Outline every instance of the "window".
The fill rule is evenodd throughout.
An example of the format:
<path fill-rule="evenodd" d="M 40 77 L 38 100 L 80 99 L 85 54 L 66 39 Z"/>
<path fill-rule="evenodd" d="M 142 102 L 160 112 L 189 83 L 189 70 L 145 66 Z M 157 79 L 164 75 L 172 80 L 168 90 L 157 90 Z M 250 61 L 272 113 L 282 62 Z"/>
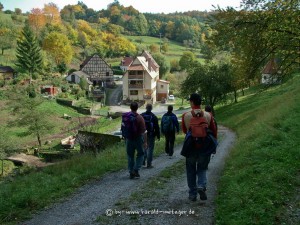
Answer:
<path fill-rule="evenodd" d="M 143 75 L 143 71 L 137 71 L 138 75 Z"/>
<path fill-rule="evenodd" d="M 136 90 L 130 90 L 130 95 L 138 95 L 138 91 Z"/>
<path fill-rule="evenodd" d="M 161 88 L 165 87 L 163 86 L 165 85 L 161 85 Z"/>
<path fill-rule="evenodd" d="M 109 72 L 106 72 L 106 76 L 109 76 Z"/>

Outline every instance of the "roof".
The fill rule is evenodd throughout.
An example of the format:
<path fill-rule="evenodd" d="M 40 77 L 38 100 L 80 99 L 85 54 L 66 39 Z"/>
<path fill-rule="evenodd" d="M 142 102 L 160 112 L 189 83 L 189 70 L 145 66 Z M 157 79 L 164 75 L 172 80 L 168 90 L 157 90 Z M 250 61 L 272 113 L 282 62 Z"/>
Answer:
<path fill-rule="evenodd" d="M 129 66 L 133 61 L 133 57 L 124 57 L 120 64 L 120 66 Z"/>
<path fill-rule="evenodd" d="M 128 71 L 137 71 L 144 70 L 146 69 L 142 66 L 144 65 L 131 65 L 128 67 Z"/>
<path fill-rule="evenodd" d="M 81 78 L 84 77 L 89 78 L 89 75 L 82 71 L 74 71 L 76 72 L 72 72 L 70 75 L 74 74 L 75 75 L 76 75 Z"/>
<path fill-rule="evenodd" d="M 159 82 L 170 84 L 169 83 L 171 82 L 169 81 L 163 80 L 160 79 L 156 81 Z"/>
<path fill-rule="evenodd" d="M 88 84 L 92 84 L 92 83 L 89 79 L 90 76 L 84 72 L 82 71 L 75 71 L 73 72 L 69 75 L 67 76 L 76 75 L 81 78 L 85 78 L 87 80 Z"/>
<path fill-rule="evenodd" d="M 159 68 L 159 66 L 153 58 L 151 54 L 147 51 L 144 50 L 141 55 L 142 57 L 143 55 L 146 59 L 146 62 L 150 57 L 151 61 L 152 66 L 151 64 L 151 66 L 154 70 Z"/>
<path fill-rule="evenodd" d="M 15 72 L 13 68 L 9 66 L 0 66 L 0 73 L 2 73 L 13 72 L 11 73 Z"/>
<path fill-rule="evenodd" d="M 278 63 L 277 65 L 276 59 L 271 59 L 266 65 L 263 70 L 262 73 L 265 74 L 276 74 L 278 71 Z"/>

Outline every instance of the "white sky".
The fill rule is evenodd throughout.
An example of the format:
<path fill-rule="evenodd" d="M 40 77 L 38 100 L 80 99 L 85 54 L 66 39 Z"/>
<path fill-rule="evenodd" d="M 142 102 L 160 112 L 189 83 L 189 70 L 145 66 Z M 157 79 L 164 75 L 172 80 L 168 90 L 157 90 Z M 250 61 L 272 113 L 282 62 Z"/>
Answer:
<path fill-rule="evenodd" d="M 233 7 L 237 9 L 240 5 L 240 0 L 119 0 L 120 4 L 126 7 L 132 5 L 136 9 L 141 12 L 161 13 L 182 12 L 190 11 L 192 10 L 205 11 L 205 10 L 209 11 L 213 9 L 212 5 L 216 6 L 218 5 L 222 8 L 229 6 Z M 0 0 L 4 7 L 4 10 L 10 10 L 14 11 L 15 8 L 20 8 L 24 12 L 30 11 L 33 8 L 43 8 L 44 4 L 52 2 L 54 3 L 61 9 L 66 5 L 70 4 L 73 5 L 77 4 L 78 0 Z M 106 9 L 108 4 L 112 3 L 114 0 L 80 0 L 90 8 L 92 8 L 97 11 L 102 9 Z"/>

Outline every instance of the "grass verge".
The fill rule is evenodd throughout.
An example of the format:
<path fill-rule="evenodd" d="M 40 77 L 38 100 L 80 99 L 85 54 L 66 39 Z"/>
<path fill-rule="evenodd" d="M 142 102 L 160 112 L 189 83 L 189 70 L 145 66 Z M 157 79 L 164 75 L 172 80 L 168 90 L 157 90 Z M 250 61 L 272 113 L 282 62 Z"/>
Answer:
<path fill-rule="evenodd" d="M 73 193 L 77 188 L 94 179 L 99 179 L 106 173 L 126 168 L 127 164 L 127 160 L 124 142 L 118 144 L 108 148 L 96 156 L 87 154 L 85 155 L 79 155 L 67 161 L 47 167 L 40 171 L 31 170 L 26 174 L 12 178 L 12 180 L 0 183 L 0 224 L 15 224 L 20 221 L 30 218 L 32 213 L 49 205 Z M 161 139 L 156 145 L 155 157 L 163 152 L 164 152 L 164 138 Z M 176 139 L 176 144 L 183 142 L 183 135 L 178 135 Z"/>
<path fill-rule="evenodd" d="M 300 77 L 296 76 L 292 80 L 285 84 L 249 97 L 236 104 L 217 109 L 218 121 L 222 124 L 235 130 L 238 136 L 237 142 L 227 162 L 226 168 L 220 183 L 219 194 L 217 201 L 216 224 L 228 224 L 232 225 L 237 224 L 283 224 L 286 216 L 286 207 L 296 194 L 296 190 L 300 183 L 299 178 L 299 165 L 300 157 L 299 153 L 300 139 L 300 107 L 299 103 L 300 99 Z"/>

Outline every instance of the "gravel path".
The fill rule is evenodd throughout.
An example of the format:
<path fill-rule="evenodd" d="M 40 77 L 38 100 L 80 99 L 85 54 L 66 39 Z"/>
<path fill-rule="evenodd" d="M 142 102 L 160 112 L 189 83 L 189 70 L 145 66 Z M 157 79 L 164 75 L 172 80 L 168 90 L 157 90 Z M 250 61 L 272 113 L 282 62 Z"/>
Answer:
<path fill-rule="evenodd" d="M 223 168 L 225 159 L 235 139 L 235 134 L 227 129 L 220 126 L 219 132 L 225 136 L 218 147 L 218 152 L 210 162 L 208 174 L 208 200 L 204 203 L 199 201 L 191 203 L 187 198 L 188 194 L 185 174 L 170 179 L 168 188 L 162 190 L 162 198 L 153 198 L 153 202 L 146 201 L 141 203 L 145 210 L 155 209 L 162 210 L 170 209 L 179 210 L 190 210 L 195 212 L 189 216 L 173 216 L 162 213 L 150 216 L 140 217 L 133 221 L 130 216 L 121 215 L 117 218 L 110 218 L 114 221 L 109 221 L 110 217 L 105 215 L 110 210 L 114 211 L 117 207 L 118 203 L 124 199 L 124 202 L 133 194 L 143 188 L 149 179 L 156 176 L 165 169 L 184 159 L 180 154 L 181 146 L 175 148 L 174 158 L 170 159 L 166 156 L 162 155 L 153 161 L 154 169 L 142 169 L 140 173 L 142 177 L 138 180 L 130 180 L 128 176 L 128 171 L 124 170 L 117 172 L 108 174 L 100 180 L 84 186 L 77 191 L 73 196 L 61 203 L 57 203 L 50 208 L 34 216 L 31 220 L 21 223 L 25 225 L 84 225 L 102 223 L 101 221 L 96 222 L 96 219 L 100 216 L 108 219 L 102 224 L 128 224 L 129 221 L 132 224 L 199 224 L 199 218 L 206 218 L 205 222 L 200 224 L 213 224 L 214 218 L 214 201 L 217 191 L 217 183 Z M 134 210 L 134 201 L 130 206 L 126 207 Z"/>

